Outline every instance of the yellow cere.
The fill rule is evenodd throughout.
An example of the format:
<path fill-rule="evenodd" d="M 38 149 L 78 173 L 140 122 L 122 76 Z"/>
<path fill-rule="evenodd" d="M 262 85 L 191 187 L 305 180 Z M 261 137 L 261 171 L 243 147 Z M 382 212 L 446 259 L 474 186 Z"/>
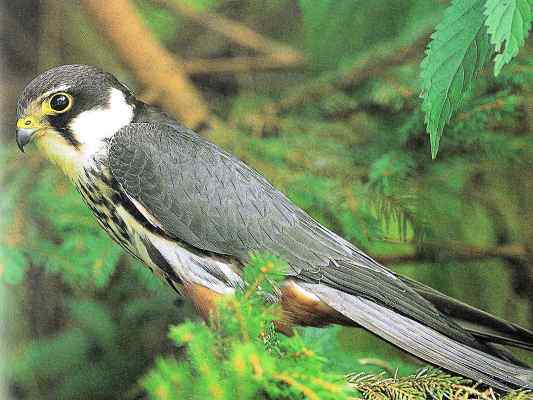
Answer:
<path fill-rule="evenodd" d="M 21 118 L 17 122 L 17 128 L 21 129 L 31 129 L 36 130 L 33 141 L 45 156 L 60 167 L 67 175 L 73 179 L 77 179 L 83 161 L 79 152 L 62 138 L 61 135 L 53 134 L 53 128 L 48 125 L 47 121 L 42 119 L 43 115 L 32 106 L 29 112 L 34 111 L 32 116 L 31 114 Z M 43 104 L 48 102 L 46 100 Z"/>
<path fill-rule="evenodd" d="M 17 128 L 35 129 L 43 127 L 42 126 L 41 122 L 37 117 L 33 116 L 30 115 L 19 119 L 17 122 Z"/>

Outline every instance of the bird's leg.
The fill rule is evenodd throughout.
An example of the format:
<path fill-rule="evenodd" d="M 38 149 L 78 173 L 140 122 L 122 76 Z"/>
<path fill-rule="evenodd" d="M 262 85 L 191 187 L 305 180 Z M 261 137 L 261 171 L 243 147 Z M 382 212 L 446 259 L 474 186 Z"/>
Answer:
<path fill-rule="evenodd" d="M 288 336 L 293 336 L 293 325 L 321 327 L 334 323 L 354 326 L 353 322 L 345 317 L 335 310 L 324 303 L 316 296 L 304 289 L 292 280 L 284 283 L 281 289 L 281 295 L 280 302 L 282 309 L 282 314 L 279 320 L 275 322 L 276 330 Z M 203 319 L 207 322 L 216 305 L 216 301 L 223 295 L 204 286 L 188 282 L 183 285 L 183 291 L 185 296 L 190 298 Z"/>
<path fill-rule="evenodd" d="M 208 322 L 210 315 L 212 311 L 216 305 L 216 301 L 223 295 L 212 290 L 202 285 L 196 284 L 190 282 L 186 282 L 183 286 L 183 291 L 185 296 L 191 299 L 199 313 L 206 322 Z"/>
<path fill-rule="evenodd" d="M 315 295 L 302 287 L 292 280 L 288 280 L 283 285 L 281 289 L 281 303 L 283 311 L 283 320 L 281 323 L 285 330 L 292 325 L 322 327 L 333 323 L 343 325 L 354 326 L 353 322 L 323 302 Z"/>

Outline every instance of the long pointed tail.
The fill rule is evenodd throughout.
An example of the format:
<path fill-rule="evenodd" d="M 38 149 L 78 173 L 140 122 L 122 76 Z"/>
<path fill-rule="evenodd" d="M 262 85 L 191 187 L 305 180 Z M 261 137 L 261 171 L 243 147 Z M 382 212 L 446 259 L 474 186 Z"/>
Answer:
<path fill-rule="evenodd" d="M 322 284 L 312 284 L 302 283 L 301 286 L 318 296 L 322 301 L 357 324 L 404 350 L 428 362 L 446 369 L 505 391 L 519 388 L 524 389 L 533 389 L 533 369 L 526 368 L 501 359 L 447 337 L 439 332 L 401 314 L 365 298 L 348 294 Z"/>
<path fill-rule="evenodd" d="M 517 325 L 499 318 L 448 296 L 430 287 L 418 282 L 405 277 L 399 277 L 402 281 L 435 306 L 442 313 L 452 319 L 458 324 L 483 342 L 497 343 L 525 349 L 533 351 L 533 332 Z"/>

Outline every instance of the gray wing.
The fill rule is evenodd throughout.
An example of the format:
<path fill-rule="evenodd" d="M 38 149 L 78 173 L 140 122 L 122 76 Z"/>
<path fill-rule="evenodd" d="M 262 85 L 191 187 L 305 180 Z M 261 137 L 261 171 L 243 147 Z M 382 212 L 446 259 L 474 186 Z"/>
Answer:
<path fill-rule="evenodd" d="M 288 260 L 294 274 L 299 274 L 302 270 L 319 272 L 319 266 L 327 265 L 332 257 L 337 259 L 360 257 L 362 264 L 385 273 L 390 273 L 363 254 L 356 251 L 351 244 L 322 227 L 290 202 L 284 195 L 269 184 L 267 180 L 239 160 L 185 128 L 165 124 L 135 123 L 124 128 L 115 135 L 110 146 L 109 160 L 112 174 L 128 194 L 148 209 L 167 233 L 199 249 L 235 256 L 245 261 L 251 250 L 272 251 Z"/>
<path fill-rule="evenodd" d="M 346 241 L 322 226 L 294 205 L 259 174 L 242 162 L 191 131 L 176 125 L 148 123 L 133 123 L 119 131 L 111 141 L 109 159 L 112 174 L 128 195 L 145 207 L 167 234 L 200 250 L 234 256 L 245 263 L 251 251 L 269 252 L 284 258 L 291 267 L 289 274 L 307 282 L 324 284 L 350 294 L 367 298 L 423 323 L 448 336 L 474 347 L 488 349 L 471 335 L 445 317 L 429 302 L 404 283 L 395 275 Z"/>

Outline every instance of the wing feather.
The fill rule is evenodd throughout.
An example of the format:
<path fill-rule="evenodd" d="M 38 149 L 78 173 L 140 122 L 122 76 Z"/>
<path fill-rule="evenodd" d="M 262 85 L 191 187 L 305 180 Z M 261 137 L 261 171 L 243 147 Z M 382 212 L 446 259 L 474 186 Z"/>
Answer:
<path fill-rule="evenodd" d="M 152 214 L 167 234 L 200 250 L 234 256 L 245 263 L 251 251 L 271 252 L 285 258 L 292 269 L 287 273 L 307 282 L 322 282 L 346 293 L 367 298 L 416 320 L 450 337 L 477 348 L 488 349 L 470 334 L 448 319 L 427 300 L 403 282 L 394 274 L 345 240 L 325 228 L 294 205 L 262 176 L 242 162 L 191 131 L 177 125 L 158 123 L 134 123 L 120 130 L 111 141 L 109 155 L 111 173 L 125 191 Z"/>
<path fill-rule="evenodd" d="M 323 301 L 363 327 L 401 348 L 418 357 L 429 362 L 503 390 L 518 388 L 533 389 L 533 370 L 501 359 L 452 339 L 427 326 L 362 297 L 352 296 L 324 285 L 302 285 L 308 290 L 315 294 Z"/>

